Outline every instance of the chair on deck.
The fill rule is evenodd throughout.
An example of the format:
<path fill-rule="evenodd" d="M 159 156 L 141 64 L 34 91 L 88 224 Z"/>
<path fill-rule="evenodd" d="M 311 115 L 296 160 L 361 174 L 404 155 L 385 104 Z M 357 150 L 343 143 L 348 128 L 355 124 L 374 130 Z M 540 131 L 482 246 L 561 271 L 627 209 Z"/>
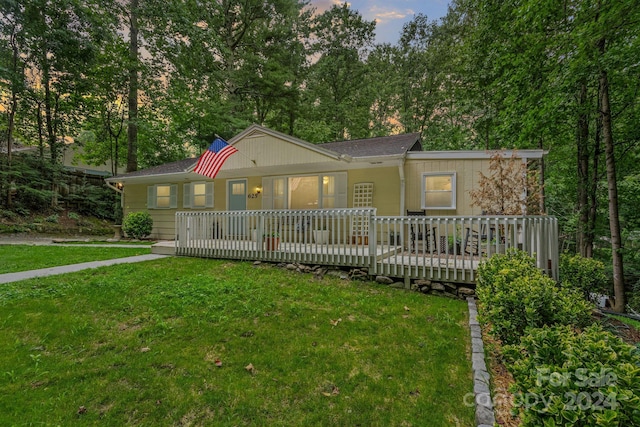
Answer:
<path fill-rule="evenodd" d="M 432 252 L 437 249 L 435 247 L 436 237 L 436 227 L 432 227 L 430 231 L 427 230 L 427 224 L 415 224 L 411 221 L 410 226 L 410 252 Z M 426 210 L 407 210 L 407 216 L 426 216 Z M 420 246 L 418 242 L 424 242 Z"/>
<path fill-rule="evenodd" d="M 480 224 L 480 231 L 475 230 L 471 227 L 467 227 L 466 230 L 463 246 L 463 252 L 467 254 L 479 256 L 481 253 L 481 249 L 484 244 L 486 250 L 486 247 L 494 238 L 496 234 L 494 227 L 487 227 L 487 224 Z"/>

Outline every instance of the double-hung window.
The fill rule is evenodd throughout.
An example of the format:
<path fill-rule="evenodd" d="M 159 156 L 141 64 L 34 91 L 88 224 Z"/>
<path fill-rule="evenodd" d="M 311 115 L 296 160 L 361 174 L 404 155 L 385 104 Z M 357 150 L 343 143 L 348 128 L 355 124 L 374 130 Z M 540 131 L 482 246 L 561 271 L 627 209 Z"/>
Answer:
<path fill-rule="evenodd" d="M 194 182 L 190 183 L 183 184 L 183 207 L 195 209 L 202 208 L 212 208 L 214 205 L 214 190 L 213 182 Z"/>
<path fill-rule="evenodd" d="M 448 209 L 456 209 L 456 172 L 434 172 L 432 173 L 424 173 L 422 176 L 422 194 L 421 201 L 423 209 L 439 209 L 443 210 Z"/>
<path fill-rule="evenodd" d="M 158 184 L 147 187 L 147 207 L 153 209 L 166 209 L 177 208 L 177 185 L 173 184 Z"/>

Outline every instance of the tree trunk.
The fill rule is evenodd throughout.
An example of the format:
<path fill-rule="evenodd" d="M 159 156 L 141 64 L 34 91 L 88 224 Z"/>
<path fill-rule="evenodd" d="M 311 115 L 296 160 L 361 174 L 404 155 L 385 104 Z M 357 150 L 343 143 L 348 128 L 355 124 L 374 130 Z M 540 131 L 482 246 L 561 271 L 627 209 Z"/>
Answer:
<path fill-rule="evenodd" d="M 14 30 L 11 36 L 10 42 L 12 49 L 12 73 L 11 96 L 11 100 L 8 115 L 7 142 L 7 173 L 8 171 L 7 185 L 6 206 L 10 208 L 12 205 L 12 193 L 11 186 L 12 176 L 11 172 L 12 160 L 12 153 L 13 135 L 15 115 L 17 110 L 17 84 L 18 64 L 19 54 L 18 47 L 16 43 L 16 35 Z"/>
<path fill-rule="evenodd" d="M 592 158 L 592 164 L 591 183 L 589 187 L 589 209 L 588 222 L 589 226 L 587 230 L 586 238 L 588 243 L 586 257 L 593 257 L 594 244 L 596 231 L 595 230 L 598 212 L 598 184 L 600 180 L 600 163 L 602 130 L 602 121 L 600 116 L 596 120 L 596 125 Z M 600 111 L 600 96 L 598 96 L 598 111 Z"/>
<path fill-rule="evenodd" d="M 578 189 L 578 210 L 579 214 L 577 234 L 577 248 L 580 256 L 587 257 L 589 243 L 587 238 L 589 225 L 589 200 L 588 196 L 589 180 L 589 155 L 588 144 L 589 128 L 588 119 L 586 111 L 587 95 L 587 86 L 583 81 L 580 88 L 578 107 L 579 107 L 577 133 Z"/>
<path fill-rule="evenodd" d="M 45 115 L 46 137 L 50 147 L 50 153 L 51 157 L 50 161 L 54 164 L 56 164 L 58 159 L 58 148 L 54 129 L 52 112 L 50 82 L 49 73 L 47 69 L 48 65 L 45 65 L 43 72 L 43 84 L 45 91 L 44 105 Z M 42 64 L 48 64 L 44 60 Z"/>
<path fill-rule="evenodd" d="M 614 301 L 613 310 L 617 312 L 624 312 L 625 308 L 625 294 L 621 237 L 618 207 L 618 197 L 613 134 L 608 84 L 608 76 L 606 70 L 600 71 L 600 96 L 602 124 L 602 133 L 605 145 L 606 163 L 609 203 L 609 222 L 611 238 L 612 258 L 613 267 Z M 603 39 L 599 42 L 601 51 L 604 51 L 605 40 Z"/>
<path fill-rule="evenodd" d="M 127 166 L 126 171 L 131 172 L 136 171 L 138 167 L 137 160 L 138 106 L 138 28 L 137 24 L 138 4 L 138 0 L 130 0 L 130 29 L 129 52 L 129 80 L 128 103 L 128 130 L 127 128 L 128 143 Z"/>

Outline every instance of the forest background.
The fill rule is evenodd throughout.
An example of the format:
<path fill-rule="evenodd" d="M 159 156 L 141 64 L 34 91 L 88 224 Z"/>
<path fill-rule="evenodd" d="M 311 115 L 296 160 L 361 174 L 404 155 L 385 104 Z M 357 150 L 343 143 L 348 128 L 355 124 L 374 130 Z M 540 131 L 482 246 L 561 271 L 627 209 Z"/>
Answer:
<path fill-rule="evenodd" d="M 61 173 L 59 165 L 62 146 L 72 140 L 83 147 L 86 163 L 112 165 L 113 175 L 199 154 L 217 134 L 228 139 L 254 122 L 314 143 L 420 131 L 425 150 L 541 148 L 550 151 L 543 165 L 546 210 L 560 221 L 563 249 L 606 260 L 614 286 L 625 286 L 631 306 L 640 309 L 640 218 L 640 125 L 640 10 L 634 0 L 453 0 L 446 16 L 436 21 L 419 14 L 405 24 L 397 44 L 375 43 L 376 24 L 342 3 L 320 13 L 300 0 L 81 0 L 3 0 L 0 4 L 0 209 L 9 213 L 49 199 L 54 206 Z M 15 146 L 38 146 L 39 162 L 20 162 L 14 154 Z"/>

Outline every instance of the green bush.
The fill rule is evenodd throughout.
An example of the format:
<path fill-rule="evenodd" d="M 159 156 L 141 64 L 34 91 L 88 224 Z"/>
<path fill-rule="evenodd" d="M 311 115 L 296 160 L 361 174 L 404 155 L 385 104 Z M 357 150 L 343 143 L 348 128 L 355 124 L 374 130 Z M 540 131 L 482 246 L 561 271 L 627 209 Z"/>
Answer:
<path fill-rule="evenodd" d="M 45 221 L 51 223 L 57 224 L 59 221 L 59 215 L 57 214 L 53 214 L 45 218 Z"/>
<path fill-rule="evenodd" d="M 151 234 L 153 223 L 152 218 L 148 212 L 131 212 L 123 219 L 122 229 L 126 235 L 132 238 L 141 239 L 146 237 Z"/>
<path fill-rule="evenodd" d="M 580 294 L 573 290 L 560 288 L 555 282 L 535 267 L 535 260 L 523 251 L 510 251 L 506 254 L 494 256 L 489 260 L 479 266 L 476 292 L 479 298 L 481 320 L 490 323 L 490 333 L 506 344 L 517 344 L 528 328 L 537 328 L 547 325 L 559 324 L 585 326 L 591 322 L 592 305 L 582 298 Z"/>
<path fill-rule="evenodd" d="M 528 335 L 523 337 L 519 345 L 505 346 L 502 350 L 515 381 L 511 389 L 515 398 L 515 411 L 519 412 L 522 426 L 621 426 L 640 425 L 640 356 L 636 348 L 629 345 L 599 326 L 591 326 L 581 333 L 568 326 L 555 326 L 529 330 Z"/>
<path fill-rule="evenodd" d="M 579 255 L 574 255 L 562 254 L 560 258 L 559 270 L 560 272 L 560 280 L 562 287 L 575 289 L 581 292 L 587 300 L 593 300 L 590 294 L 600 294 L 611 295 L 612 289 L 608 279 L 605 273 L 605 267 L 602 262 L 591 258 L 586 258 Z"/>

